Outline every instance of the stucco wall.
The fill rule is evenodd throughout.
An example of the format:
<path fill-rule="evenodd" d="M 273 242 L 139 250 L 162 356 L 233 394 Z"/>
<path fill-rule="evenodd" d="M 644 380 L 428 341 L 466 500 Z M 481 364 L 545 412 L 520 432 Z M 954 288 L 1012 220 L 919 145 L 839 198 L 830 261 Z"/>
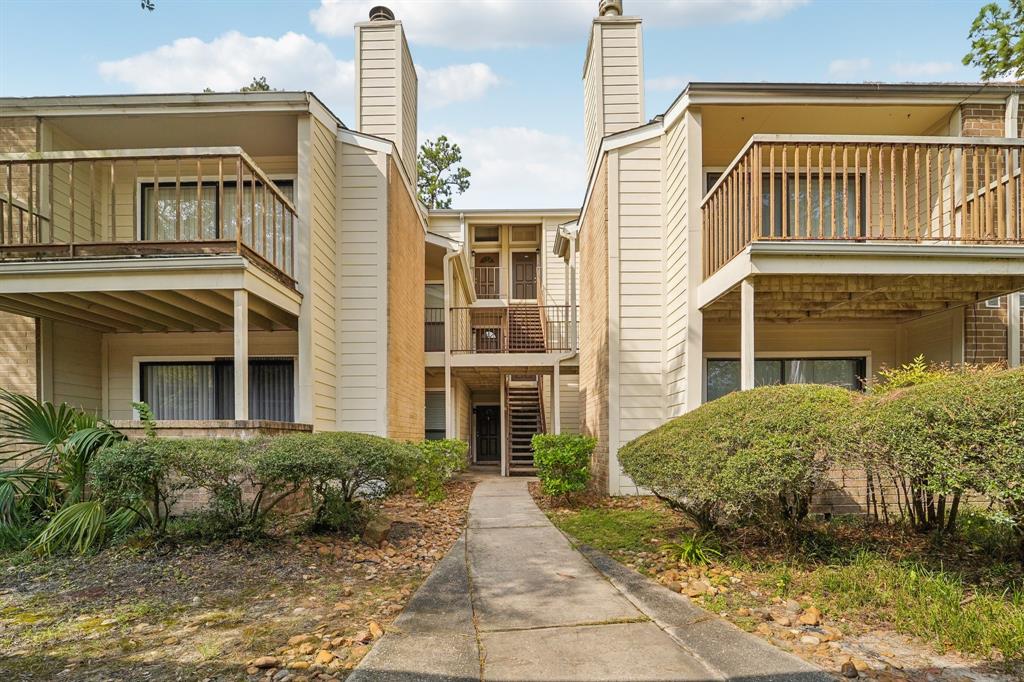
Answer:
<path fill-rule="evenodd" d="M 422 280 L 416 274 L 422 271 L 425 247 L 424 233 L 414 201 L 407 190 L 394 159 L 388 158 L 388 223 L 387 250 L 388 388 L 387 392 L 388 436 L 401 439 L 420 440 L 424 433 L 424 288 Z"/>

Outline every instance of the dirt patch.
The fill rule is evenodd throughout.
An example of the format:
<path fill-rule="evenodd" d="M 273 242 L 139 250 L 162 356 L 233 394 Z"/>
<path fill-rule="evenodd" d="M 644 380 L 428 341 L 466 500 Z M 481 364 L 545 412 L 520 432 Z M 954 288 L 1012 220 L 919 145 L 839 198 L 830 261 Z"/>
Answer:
<path fill-rule="evenodd" d="M 433 507 L 408 494 L 387 500 L 383 512 L 395 522 L 387 539 L 380 547 L 369 547 L 358 539 L 333 535 L 289 536 L 253 543 L 241 542 L 149 548 L 115 547 L 93 556 L 28 560 L 21 555 L 0 558 L 0 680 L 241 680 L 268 677 L 276 680 L 343 679 L 387 628 L 419 584 L 462 533 L 473 484 L 467 480 L 449 483 L 447 499 Z"/>

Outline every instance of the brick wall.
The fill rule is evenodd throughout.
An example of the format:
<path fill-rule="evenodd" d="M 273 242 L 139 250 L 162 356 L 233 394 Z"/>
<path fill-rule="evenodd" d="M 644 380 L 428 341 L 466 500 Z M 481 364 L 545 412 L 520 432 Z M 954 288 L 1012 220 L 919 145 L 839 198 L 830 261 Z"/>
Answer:
<path fill-rule="evenodd" d="M 579 380 L 580 402 L 580 433 L 597 438 L 598 442 L 592 458 L 592 482 L 598 491 L 604 493 L 608 491 L 609 455 L 608 422 L 609 418 L 608 299 L 609 294 L 608 251 L 608 239 L 607 158 L 602 162 L 586 214 L 582 217 L 579 243 L 580 299 L 580 373 Z"/>
<path fill-rule="evenodd" d="M 961 106 L 961 127 L 963 136 L 976 137 L 1004 137 L 1004 118 L 1005 106 L 1001 104 L 966 104 Z"/>
<path fill-rule="evenodd" d="M 425 292 L 422 273 L 425 256 L 425 242 L 422 228 L 413 198 L 409 195 L 393 157 L 388 158 L 388 258 L 388 374 L 387 381 L 388 437 L 420 441 L 424 435 L 424 406 L 425 384 L 424 346 L 424 318 Z"/>
<path fill-rule="evenodd" d="M 28 395 L 35 396 L 37 391 L 36 370 L 36 320 L 0 311 L 0 388 Z M 31 117 L 0 118 L 0 153 L 37 151 L 38 119 Z M 26 200 L 28 184 L 23 167 L 18 167 L 12 179 L 12 189 L 16 197 Z"/>
<path fill-rule="evenodd" d="M 965 342 L 964 351 L 964 361 L 971 364 L 1005 363 L 1008 357 L 1007 346 L 1007 297 L 999 297 L 999 308 L 989 308 L 984 302 L 969 307 L 965 310 L 964 329 Z"/>

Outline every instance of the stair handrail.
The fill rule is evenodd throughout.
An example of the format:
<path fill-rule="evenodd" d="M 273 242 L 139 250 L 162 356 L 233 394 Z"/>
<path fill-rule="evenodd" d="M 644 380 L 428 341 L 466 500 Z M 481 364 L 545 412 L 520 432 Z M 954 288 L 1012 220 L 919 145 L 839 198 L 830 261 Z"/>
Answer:
<path fill-rule="evenodd" d="M 544 288 L 541 269 L 538 267 L 536 271 L 536 283 L 537 301 L 542 337 L 543 351 L 550 351 L 549 344 L 548 321 L 546 307 L 546 292 Z"/>
<path fill-rule="evenodd" d="M 543 375 L 536 375 L 536 379 L 538 400 L 538 409 L 539 431 L 541 433 L 547 433 L 546 421 L 543 394 Z M 531 452 L 532 450 L 532 441 L 531 443 Z"/>

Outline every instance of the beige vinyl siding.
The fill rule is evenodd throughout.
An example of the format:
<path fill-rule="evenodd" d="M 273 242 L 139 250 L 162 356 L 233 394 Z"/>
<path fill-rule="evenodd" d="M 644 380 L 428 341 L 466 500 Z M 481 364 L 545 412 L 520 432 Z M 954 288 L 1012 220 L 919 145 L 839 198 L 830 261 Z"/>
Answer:
<path fill-rule="evenodd" d="M 618 410 L 611 417 L 618 420 L 619 439 L 612 444 L 615 448 L 660 425 L 664 420 L 662 340 L 663 328 L 663 244 L 661 194 L 661 140 L 656 138 L 617 151 L 619 176 L 608 181 L 617 183 L 617 206 L 613 201 L 609 210 L 618 212 L 618 300 L 611 303 L 618 306 L 619 327 L 618 370 Z"/>
<path fill-rule="evenodd" d="M 313 347 L 313 424 L 315 429 L 333 430 L 337 422 L 336 307 L 336 255 L 337 245 L 335 226 L 336 206 L 336 142 L 334 134 L 314 118 L 311 124 L 311 219 L 310 223 L 311 291 L 306 303 L 312 305 Z"/>
<path fill-rule="evenodd" d="M 603 134 L 603 128 L 601 116 L 601 71 L 599 47 L 594 42 L 598 34 L 598 26 L 594 25 L 591 40 L 591 52 L 588 56 L 583 77 L 584 99 L 584 139 L 586 155 L 586 171 L 589 172 L 600 145 Z"/>
<path fill-rule="evenodd" d="M 453 399 L 452 404 L 456 416 L 454 437 L 470 442 L 472 435 L 472 394 L 468 386 L 461 378 L 453 377 L 452 382 Z"/>
<path fill-rule="evenodd" d="M 640 22 L 630 22 L 622 25 L 606 24 L 601 32 L 602 40 L 603 75 L 602 90 L 604 106 L 604 134 L 607 135 L 643 124 L 640 41 Z"/>
<path fill-rule="evenodd" d="M 417 119 L 418 97 L 418 79 L 412 57 L 404 38 L 401 41 L 401 66 L 400 70 L 401 88 L 401 136 L 396 142 L 403 166 L 409 178 L 415 178 L 417 167 Z"/>
<path fill-rule="evenodd" d="M 414 64 L 400 22 L 374 22 L 357 25 L 357 75 L 356 130 L 388 139 L 395 143 L 408 176 L 415 177 L 417 140 L 417 78 Z"/>
<path fill-rule="evenodd" d="M 685 119 L 681 119 L 662 139 L 665 145 L 663 162 L 665 183 L 664 202 L 664 297 L 665 355 L 664 359 L 666 418 L 678 416 L 686 411 L 688 366 L 686 361 L 687 313 L 689 278 L 687 258 L 690 250 L 687 235 L 690 204 L 688 193 L 688 161 Z"/>
<path fill-rule="evenodd" d="M 386 318 L 387 302 L 386 281 L 387 189 L 384 153 L 340 143 L 341 183 L 338 214 L 337 305 L 338 408 L 337 429 L 386 435 Z"/>
<path fill-rule="evenodd" d="M 98 414 L 102 411 L 101 333 L 79 326 L 55 321 L 52 325 L 52 379 L 54 403 L 66 402 L 71 405 Z"/>
<path fill-rule="evenodd" d="M 560 410 L 561 420 L 560 424 L 562 433 L 579 434 L 580 390 L 579 374 L 568 374 L 563 371 L 560 375 Z"/>
<path fill-rule="evenodd" d="M 134 366 L 136 358 L 188 358 L 231 357 L 233 353 L 233 335 L 229 332 L 199 332 L 195 333 L 133 334 L 126 333 L 105 335 L 107 346 L 107 387 L 108 419 L 131 419 L 133 415 L 131 404 L 137 395 L 138 389 Z M 298 351 L 297 333 L 293 331 L 264 332 L 252 331 L 249 335 L 249 356 L 296 356 Z"/>
<path fill-rule="evenodd" d="M 566 222 L 566 218 L 545 218 L 542 223 L 542 233 L 543 281 L 546 294 L 545 305 L 563 305 L 569 303 L 569 291 L 566 286 L 568 275 L 568 263 L 563 259 L 552 254 L 558 227 L 561 223 Z M 579 276 L 579 270 L 577 266 L 577 287 Z"/>
<path fill-rule="evenodd" d="M 602 140 L 605 136 L 641 125 L 644 121 L 642 80 L 641 25 L 638 19 L 626 17 L 604 17 L 594 21 L 590 46 L 584 73 L 584 132 L 588 172 Z"/>

